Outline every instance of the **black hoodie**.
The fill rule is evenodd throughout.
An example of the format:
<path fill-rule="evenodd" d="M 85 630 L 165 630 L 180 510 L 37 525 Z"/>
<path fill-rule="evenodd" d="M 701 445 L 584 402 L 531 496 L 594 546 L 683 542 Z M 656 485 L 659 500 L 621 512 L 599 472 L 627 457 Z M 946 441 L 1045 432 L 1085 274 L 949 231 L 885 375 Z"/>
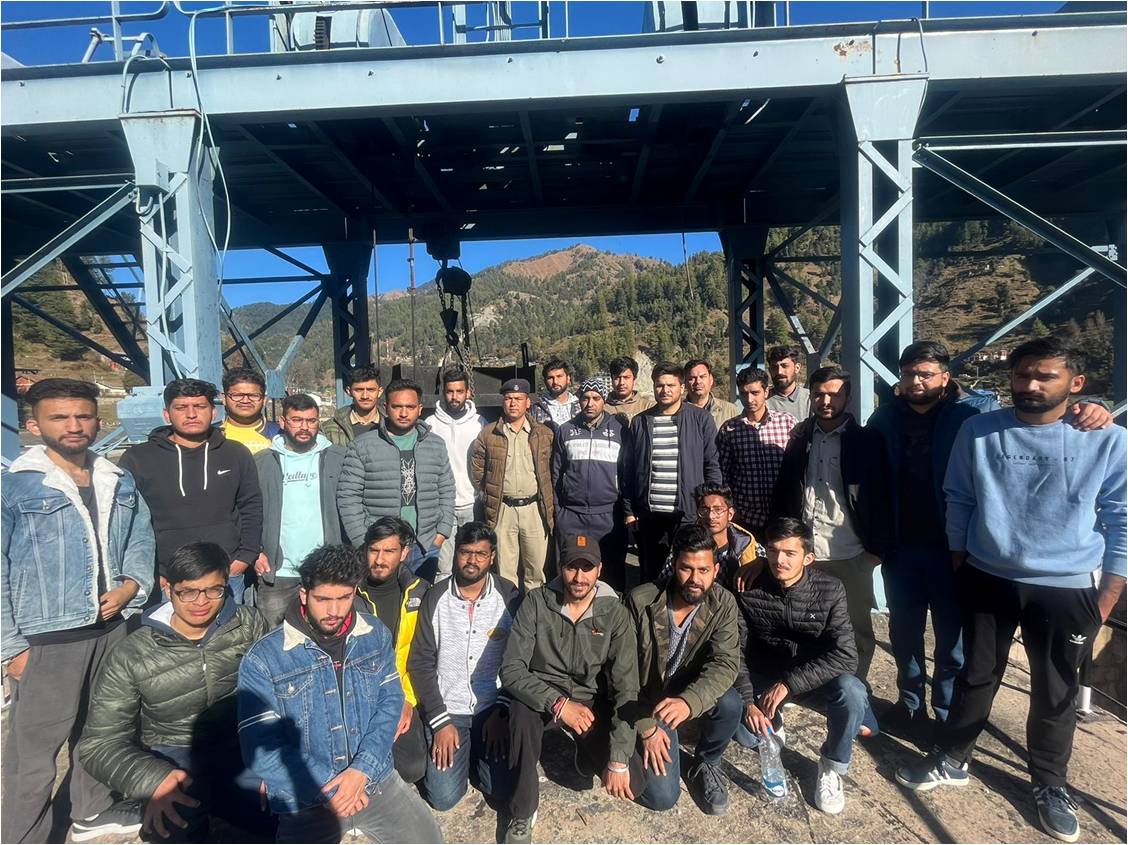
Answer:
<path fill-rule="evenodd" d="M 257 471 L 250 451 L 243 445 L 226 439 L 221 429 L 213 428 L 205 444 L 196 448 L 181 447 L 171 440 L 172 426 L 161 426 L 152 431 L 147 442 L 129 448 L 118 463 L 120 467 L 130 471 L 151 511 L 156 540 L 158 568 L 163 569 L 177 549 L 185 543 L 207 541 L 217 543 L 228 553 L 232 561 L 241 560 L 252 565 L 261 549 L 262 503 Z"/>

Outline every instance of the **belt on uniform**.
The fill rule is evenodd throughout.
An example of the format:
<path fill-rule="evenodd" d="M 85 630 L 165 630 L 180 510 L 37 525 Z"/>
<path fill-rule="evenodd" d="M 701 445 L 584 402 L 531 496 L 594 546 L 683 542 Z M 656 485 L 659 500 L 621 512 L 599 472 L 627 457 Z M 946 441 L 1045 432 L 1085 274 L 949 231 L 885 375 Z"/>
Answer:
<path fill-rule="evenodd" d="M 503 504 L 515 508 L 529 505 L 538 501 L 539 496 L 537 495 L 521 498 L 503 497 L 502 500 Z"/>

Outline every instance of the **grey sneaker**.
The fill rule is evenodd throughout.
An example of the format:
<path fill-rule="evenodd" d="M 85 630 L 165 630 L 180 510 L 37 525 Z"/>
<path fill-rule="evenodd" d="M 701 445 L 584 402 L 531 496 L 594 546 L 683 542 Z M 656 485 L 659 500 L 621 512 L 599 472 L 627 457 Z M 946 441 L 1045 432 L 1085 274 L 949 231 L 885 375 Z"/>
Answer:
<path fill-rule="evenodd" d="M 730 801 L 725 778 L 718 767 L 703 760 L 699 760 L 689 774 L 689 782 L 696 790 L 703 805 L 703 809 L 706 814 L 715 816 L 724 815 L 729 809 Z"/>
<path fill-rule="evenodd" d="M 121 801 L 99 814 L 89 819 L 72 821 L 70 838 L 76 842 L 83 842 L 106 836 L 113 836 L 119 839 L 136 834 L 140 831 L 143 817 L 143 805 L 137 801 Z"/>
<path fill-rule="evenodd" d="M 1076 814 L 1077 806 L 1069 796 L 1065 786 L 1044 786 L 1034 788 L 1034 797 L 1040 822 L 1046 832 L 1057 839 L 1069 843 L 1077 842 L 1079 837 L 1079 825 Z"/>
<path fill-rule="evenodd" d="M 531 818 L 511 818 L 508 822 L 503 839 L 504 843 L 531 843 L 533 828 L 537 819 L 537 812 L 535 812 Z"/>
<path fill-rule="evenodd" d="M 969 783 L 968 767 L 965 762 L 961 767 L 941 752 L 937 751 L 897 770 L 895 776 L 898 783 L 912 791 L 927 791 L 939 786 L 953 786 L 962 787 Z"/>

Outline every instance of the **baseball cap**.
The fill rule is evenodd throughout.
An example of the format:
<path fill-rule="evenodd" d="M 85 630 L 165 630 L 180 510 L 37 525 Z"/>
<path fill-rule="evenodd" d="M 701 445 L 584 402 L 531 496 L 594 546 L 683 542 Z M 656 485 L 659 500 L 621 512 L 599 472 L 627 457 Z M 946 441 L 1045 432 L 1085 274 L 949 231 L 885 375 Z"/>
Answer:
<path fill-rule="evenodd" d="M 602 562 L 598 543 L 594 538 L 583 535 L 577 535 L 567 539 L 565 545 L 562 557 L 562 566 L 571 563 L 589 563 L 597 566 Z"/>

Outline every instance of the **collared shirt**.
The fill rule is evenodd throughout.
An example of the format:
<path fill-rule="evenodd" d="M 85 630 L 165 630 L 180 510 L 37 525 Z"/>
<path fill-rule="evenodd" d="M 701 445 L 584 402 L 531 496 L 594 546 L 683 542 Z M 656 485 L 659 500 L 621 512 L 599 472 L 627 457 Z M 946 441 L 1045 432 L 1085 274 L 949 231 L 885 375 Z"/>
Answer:
<path fill-rule="evenodd" d="M 743 417 L 731 420 L 722 427 L 717 439 L 720 467 L 725 481 L 733 491 L 738 523 L 747 528 L 759 529 L 767 522 L 770 515 L 773 491 L 791 431 L 798 421 L 791 415 L 768 408 L 760 422 L 754 423 Z"/>
<path fill-rule="evenodd" d="M 790 395 L 785 395 L 774 392 L 770 395 L 767 401 L 768 407 L 775 411 L 791 414 L 797 421 L 802 422 L 810 415 L 810 392 L 808 388 L 796 384 Z"/>
<path fill-rule="evenodd" d="M 815 425 L 809 453 L 805 481 L 803 511 L 804 520 L 812 526 L 814 537 L 814 552 L 817 560 L 843 560 L 857 556 L 864 551 L 864 546 L 852 528 L 847 507 L 847 495 L 841 473 L 841 458 L 842 436 L 846 426 L 846 421 L 829 433 Z"/>
<path fill-rule="evenodd" d="M 509 422 L 503 422 L 502 426 L 507 442 L 506 460 L 502 495 L 511 498 L 525 498 L 538 494 L 538 488 L 529 436 L 531 431 L 531 427 L 527 418 L 523 420 L 521 429 L 515 432 Z"/>
<path fill-rule="evenodd" d="M 380 414 L 377 412 L 370 421 L 365 421 L 356 413 L 355 409 L 351 409 L 349 416 L 350 423 L 353 429 L 354 437 L 372 430 L 378 428 L 380 421 Z"/>

